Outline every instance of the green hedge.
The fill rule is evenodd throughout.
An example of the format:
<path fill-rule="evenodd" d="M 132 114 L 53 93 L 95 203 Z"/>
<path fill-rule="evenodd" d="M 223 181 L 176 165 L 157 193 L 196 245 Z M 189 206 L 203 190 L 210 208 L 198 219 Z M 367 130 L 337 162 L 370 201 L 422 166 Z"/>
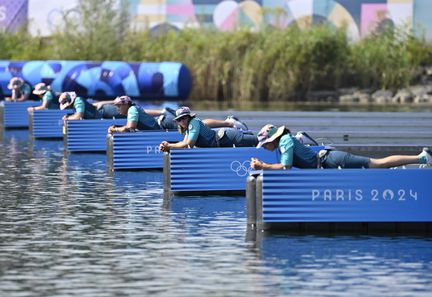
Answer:
<path fill-rule="evenodd" d="M 209 100 L 237 106 L 246 105 L 256 102 L 279 101 L 301 101 L 308 97 L 308 92 L 315 90 L 335 90 L 342 87 L 355 87 L 375 89 L 393 89 L 405 87 L 419 79 L 418 74 L 419 67 L 432 64 L 432 45 L 424 40 L 417 38 L 401 29 L 388 30 L 353 43 L 347 40 L 345 30 L 323 25 L 319 25 L 306 29 L 299 29 L 295 25 L 283 30 L 271 28 L 264 28 L 258 32 L 240 28 L 233 32 L 220 32 L 212 30 L 186 29 L 177 32 L 171 31 L 165 34 L 154 34 L 148 31 L 137 31 L 131 29 L 126 9 L 113 10 L 114 0 L 82 0 L 79 12 L 80 20 L 65 13 L 65 25 L 48 38 L 30 36 L 24 29 L 15 34 L 0 32 L 0 59 L 10 60 L 30 60 L 39 59 L 147 61 L 178 61 L 186 64 L 192 72 L 194 85 L 191 100 Z"/>

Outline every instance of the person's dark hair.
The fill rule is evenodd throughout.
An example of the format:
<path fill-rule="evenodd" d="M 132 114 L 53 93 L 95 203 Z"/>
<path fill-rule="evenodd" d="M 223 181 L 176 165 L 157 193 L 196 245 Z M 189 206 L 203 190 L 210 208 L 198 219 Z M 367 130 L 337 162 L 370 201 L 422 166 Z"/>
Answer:
<path fill-rule="evenodd" d="M 180 132 L 183 136 L 185 134 L 188 128 L 189 123 L 192 118 L 190 115 L 186 115 L 183 117 L 181 118 L 188 118 L 188 125 L 184 128 L 179 125 L 178 124 L 178 128 L 179 134 Z"/>
<path fill-rule="evenodd" d="M 290 134 L 291 136 L 291 133 L 289 129 L 285 127 L 285 128 L 280 136 L 275 139 L 274 141 L 279 141 L 281 137 L 287 134 Z"/>
<path fill-rule="evenodd" d="M 283 131 L 282 135 L 289 134 L 291 134 L 291 131 L 287 128 L 285 127 L 284 131 Z"/>

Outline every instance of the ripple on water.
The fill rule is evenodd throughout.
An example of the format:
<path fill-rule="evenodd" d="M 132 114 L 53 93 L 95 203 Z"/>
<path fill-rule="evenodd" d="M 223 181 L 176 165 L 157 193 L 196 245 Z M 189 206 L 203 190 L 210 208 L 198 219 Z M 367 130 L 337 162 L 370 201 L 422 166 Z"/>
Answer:
<path fill-rule="evenodd" d="M 141 296 L 145 295 L 178 296 L 281 296 L 285 295 L 302 296 L 324 295 L 335 296 L 358 295 L 429 296 L 432 289 L 432 241 L 426 238 L 394 237 L 338 236 L 334 237 L 273 235 L 264 235 L 257 243 L 245 242 L 246 225 L 244 198 L 216 196 L 206 197 L 174 197 L 168 208 L 163 206 L 163 176 L 160 171 L 140 172 L 118 172 L 107 174 L 103 155 L 65 156 L 57 152 L 46 149 L 29 154 L 29 144 L 16 139 L 12 141 L 5 139 L 0 145 L 0 296 Z"/>

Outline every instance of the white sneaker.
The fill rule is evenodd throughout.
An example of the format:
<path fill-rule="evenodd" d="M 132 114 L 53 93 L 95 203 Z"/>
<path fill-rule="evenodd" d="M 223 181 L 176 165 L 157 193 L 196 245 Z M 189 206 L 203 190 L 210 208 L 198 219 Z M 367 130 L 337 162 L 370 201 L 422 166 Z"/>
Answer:
<path fill-rule="evenodd" d="M 237 129 L 245 131 L 249 130 L 247 126 L 247 125 L 242 122 L 237 118 L 231 115 L 232 116 L 228 116 L 225 120 L 231 123 L 232 123 L 233 127 Z"/>
<path fill-rule="evenodd" d="M 296 139 L 301 143 L 305 145 L 307 145 L 318 146 L 319 144 L 310 136 L 305 132 L 301 131 L 299 131 L 295 136 Z"/>
<path fill-rule="evenodd" d="M 157 122 L 159 126 L 163 128 L 163 120 L 165 119 L 165 115 L 163 114 L 158 117 L 157 118 Z"/>
<path fill-rule="evenodd" d="M 432 152 L 430 148 L 425 147 L 421 153 L 418 156 L 421 161 L 424 161 L 421 163 L 431 166 L 432 164 Z"/>

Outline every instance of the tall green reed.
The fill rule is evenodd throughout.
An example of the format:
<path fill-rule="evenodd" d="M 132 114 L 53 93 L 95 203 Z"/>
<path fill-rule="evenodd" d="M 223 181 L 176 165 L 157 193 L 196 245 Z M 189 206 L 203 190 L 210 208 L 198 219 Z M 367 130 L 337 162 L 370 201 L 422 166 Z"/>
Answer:
<path fill-rule="evenodd" d="M 187 65 L 193 75 L 193 87 L 191 99 L 197 101 L 208 100 L 235 106 L 249 105 L 254 102 L 283 101 L 306 101 L 311 91 L 320 90 L 336 90 L 342 87 L 357 87 L 375 89 L 391 89 L 403 87 L 418 80 L 418 68 L 432 64 L 432 47 L 429 42 L 402 28 L 389 29 L 379 34 L 373 34 L 355 43 L 348 43 L 345 29 L 322 24 L 300 29 L 295 24 L 283 29 L 264 27 L 255 32 L 241 27 L 231 32 L 220 32 L 213 29 L 194 29 L 190 28 L 158 34 L 148 30 L 135 30 L 131 25 L 126 1 L 120 1 L 120 8 L 117 0 L 80 0 L 76 9 L 64 12 L 64 22 L 51 37 L 30 36 L 24 28 L 15 34 L 0 32 L 0 59 L 25 60 L 43 59 L 145 61 L 178 61 Z"/>

